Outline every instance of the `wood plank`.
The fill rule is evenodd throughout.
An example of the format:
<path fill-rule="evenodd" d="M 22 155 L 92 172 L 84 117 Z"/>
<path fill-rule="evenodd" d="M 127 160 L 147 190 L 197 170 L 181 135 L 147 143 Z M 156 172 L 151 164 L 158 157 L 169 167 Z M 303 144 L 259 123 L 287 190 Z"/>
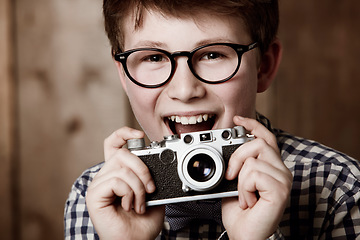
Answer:
<path fill-rule="evenodd" d="M 263 105 L 259 108 L 269 111 L 274 123 L 285 130 L 307 138 L 314 139 L 360 159 L 360 129 L 359 125 L 360 111 L 360 97 L 358 93 L 360 86 L 358 67 L 360 60 L 360 33 L 358 29 L 360 17 L 357 12 L 360 6 L 360 2 L 355 0 L 341 2 L 335 6 L 326 0 L 312 1 L 302 1 L 289 0 L 280 2 L 281 23 L 279 34 L 284 46 L 283 60 L 276 80 L 268 96 L 263 96 L 261 101 Z M 275 101 L 275 108 L 268 107 Z"/>
<path fill-rule="evenodd" d="M 11 39 L 11 17 L 10 0 L 0 0 L 0 61 L 0 166 L 0 226 L 1 238 L 6 239 L 12 239 L 12 187 L 11 176 L 13 153 L 14 148 L 13 143 L 13 127 L 14 115 L 12 114 L 14 110 L 13 100 L 14 96 L 13 79 L 11 73 L 11 52 L 12 48 Z"/>
<path fill-rule="evenodd" d="M 21 179 L 20 191 L 21 197 L 21 238 L 29 240 L 63 239 L 63 218 L 64 204 L 73 182 L 85 169 L 103 160 L 103 141 L 111 132 L 127 123 L 126 104 L 116 70 L 111 58 L 109 44 L 104 33 L 101 12 L 102 3 L 98 1 L 18 0 L 17 5 L 17 33 L 19 81 L 19 99 Z"/>

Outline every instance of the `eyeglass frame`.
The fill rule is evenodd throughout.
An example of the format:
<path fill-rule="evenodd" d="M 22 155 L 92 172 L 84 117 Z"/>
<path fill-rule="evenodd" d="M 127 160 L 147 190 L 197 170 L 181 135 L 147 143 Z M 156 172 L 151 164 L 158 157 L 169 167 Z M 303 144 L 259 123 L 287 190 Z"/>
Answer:
<path fill-rule="evenodd" d="M 187 61 L 190 70 L 195 77 L 199 80 L 205 83 L 210 84 L 217 84 L 225 82 L 229 80 L 238 72 L 241 62 L 242 55 L 247 52 L 259 46 L 257 42 L 254 42 L 248 45 L 244 45 L 232 43 L 213 43 L 200 46 L 196 48 L 191 51 L 179 51 L 171 53 L 165 50 L 156 48 L 138 48 L 125 51 L 126 52 L 117 53 L 114 55 L 114 59 L 122 64 L 126 74 L 132 82 L 139 86 L 146 88 L 157 88 L 162 86 L 169 82 L 173 76 L 175 72 L 176 68 L 176 62 L 175 57 L 184 56 L 188 58 Z M 235 50 L 238 56 L 238 64 L 234 72 L 228 77 L 224 79 L 216 81 L 212 81 L 206 80 L 200 77 L 195 71 L 191 60 L 193 56 L 197 51 L 206 47 L 213 46 L 217 45 L 223 45 L 228 46 Z M 139 51 L 156 51 L 164 54 L 170 59 L 171 65 L 171 70 L 168 78 L 163 82 L 158 84 L 152 85 L 147 85 L 139 82 L 132 77 L 127 67 L 127 60 L 130 54 Z"/>

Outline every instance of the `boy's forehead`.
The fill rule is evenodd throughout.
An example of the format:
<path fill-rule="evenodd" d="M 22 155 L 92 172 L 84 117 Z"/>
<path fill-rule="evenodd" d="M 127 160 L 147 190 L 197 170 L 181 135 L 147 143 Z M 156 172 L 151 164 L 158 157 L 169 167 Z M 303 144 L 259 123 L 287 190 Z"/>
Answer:
<path fill-rule="evenodd" d="M 191 23 L 195 24 L 199 29 L 203 29 L 208 26 L 212 23 L 217 22 L 225 22 L 228 27 L 233 29 L 233 30 L 243 34 L 244 35 L 249 35 L 249 32 L 242 18 L 238 16 L 211 15 L 206 12 L 200 12 L 195 15 L 174 15 L 166 14 L 158 10 L 154 9 L 147 9 L 139 13 L 134 9 L 124 18 L 122 29 L 125 36 L 128 34 L 132 34 L 146 27 L 160 27 L 153 21 L 149 21 L 149 18 L 157 19 L 161 22 L 173 21 Z M 173 27 L 176 28 L 176 26 Z"/>
<path fill-rule="evenodd" d="M 242 19 L 241 15 L 228 15 L 230 14 L 225 15 L 217 14 L 213 12 L 206 10 L 202 11 L 198 11 L 195 13 L 190 14 L 190 13 L 183 12 L 179 12 L 167 13 L 155 8 L 148 8 L 142 10 L 136 9 L 132 9 L 127 15 L 134 25 L 135 26 L 141 26 L 144 20 L 144 17 L 149 14 L 154 15 L 162 16 L 165 20 L 171 18 L 176 18 L 180 20 L 187 20 L 191 19 L 193 21 L 197 22 L 201 22 L 202 19 L 206 19 L 210 16 L 212 17 L 210 18 L 226 19 L 226 18 L 230 19 L 235 19 L 240 22 L 243 22 Z"/>

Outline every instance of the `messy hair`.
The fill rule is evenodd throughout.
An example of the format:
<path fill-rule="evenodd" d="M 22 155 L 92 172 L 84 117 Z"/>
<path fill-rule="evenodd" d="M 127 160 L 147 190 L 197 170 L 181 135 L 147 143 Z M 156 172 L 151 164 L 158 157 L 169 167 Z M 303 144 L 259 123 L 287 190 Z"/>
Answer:
<path fill-rule="evenodd" d="M 264 53 L 276 36 L 278 30 L 279 20 L 278 0 L 103 0 L 103 9 L 105 29 L 110 42 L 113 54 L 123 51 L 124 37 L 123 25 L 126 18 L 132 14 L 135 16 L 134 25 L 135 30 L 142 26 L 143 14 L 145 10 L 154 10 L 159 12 L 166 16 L 171 16 L 179 18 L 196 18 L 200 13 L 218 16 L 233 16 L 244 22 L 249 33 L 253 41 L 257 41 L 261 52 Z"/>

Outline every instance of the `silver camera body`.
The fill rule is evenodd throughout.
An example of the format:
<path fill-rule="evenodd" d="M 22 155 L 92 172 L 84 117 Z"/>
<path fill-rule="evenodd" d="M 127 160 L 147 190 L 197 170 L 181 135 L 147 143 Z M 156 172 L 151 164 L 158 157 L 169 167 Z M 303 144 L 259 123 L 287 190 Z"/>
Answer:
<path fill-rule="evenodd" d="M 231 128 L 196 132 L 167 136 L 160 142 L 152 142 L 149 146 L 145 146 L 144 139 L 131 139 L 127 142 L 129 150 L 140 158 L 148 167 L 155 183 L 156 187 L 156 192 L 146 195 L 146 205 L 150 206 L 190 201 L 219 198 L 237 196 L 237 179 L 230 181 L 224 179 L 224 174 L 227 168 L 231 154 L 241 145 L 253 139 L 252 135 L 246 134 L 245 130 L 241 125 Z"/>

